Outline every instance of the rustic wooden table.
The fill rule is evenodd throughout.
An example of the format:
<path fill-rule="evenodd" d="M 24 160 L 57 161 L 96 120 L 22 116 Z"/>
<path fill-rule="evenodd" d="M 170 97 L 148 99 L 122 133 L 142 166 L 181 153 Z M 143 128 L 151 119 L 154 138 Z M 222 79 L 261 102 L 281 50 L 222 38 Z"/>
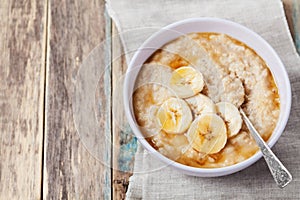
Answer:
<path fill-rule="evenodd" d="M 123 137 L 123 133 L 116 125 L 109 114 L 105 122 L 110 128 L 112 145 L 121 148 L 107 148 L 107 154 L 111 159 L 112 168 L 105 166 L 91 155 L 83 145 L 75 129 L 72 112 L 72 95 L 74 91 L 74 81 L 80 65 L 92 49 L 116 31 L 115 27 L 105 13 L 104 0 L 65 0 L 2 0 L 0 7 L 0 44 L 1 48 L 0 59 L 0 127 L 1 132 L 0 151 L 0 199 L 120 199 L 124 198 L 133 161 L 132 154 L 123 154 L 122 150 L 132 148 L 136 142 L 133 138 Z M 300 50 L 300 0 L 283 0 L 290 28 L 298 50 Z M 112 63 L 110 76 L 108 82 L 113 84 L 116 80 L 126 69 L 125 61 L 121 59 Z M 111 51 L 110 55 L 118 54 L 122 51 L 119 39 L 115 39 L 110 42 Z M 108 94 L 99 94 L 101 98 L 107 102 L 108 108 L 115 105 L 111 101 L 114 91 L 109 91 Z M 129 169 L 129 172 L 122 172 L 122 168 Z"/>

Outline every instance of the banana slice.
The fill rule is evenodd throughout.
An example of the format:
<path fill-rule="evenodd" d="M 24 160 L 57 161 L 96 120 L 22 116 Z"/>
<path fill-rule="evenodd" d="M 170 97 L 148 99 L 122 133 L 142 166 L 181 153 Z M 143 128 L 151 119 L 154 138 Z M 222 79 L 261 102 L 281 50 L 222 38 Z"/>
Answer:
<path fill-rule="evenodd" d="M 240 130 L 242 126 L 242 119 L 240 113 L 237 108 L 237 107 L 230 103 L 226 102 L 220 102 L 216 104 L 218 114 L 223 118 L 227 126 L 227 133 L 229 138 L 239 133 Z"/>
<path fill-rule="evenodd" d="M 203 76 L 202 73 L 190 66 L 185 66 L 177 69 L 173 71 L 170 81 L 170 85 L 171 89 L 173 89 L 177 96 L 181 98 L 185 98 L 193 96 L 198 93 L 202 91 L 204 84 Z"/>
<path fill-rule="evenodd" d="M 216 153 L 223 149 L 227 141 L 226 125 L 225 124 L 221 117 L 215 114 L 203 114 L 196 118 L 192 123 L 187 133 L 187 137 L 191 146 L 196 150 L 203 153 L 211 154 Z"/>
<path fill-rule="evenodd" d="M 208 97 L 202 94 L 198 94 L 194 96 L 189 98 L 185 99 L 188 104 L 190 107 L 195 116 L 198 116 L 205 113 L 216 113 L 216 107 L 213 101 Z"/>
<path fill-rule="evenodd" d="M 177 134 L 179 134 L 185 132 L 189 127 L 192 121 L 192 115 L 191 111 L 189 107 L 185 101 L 181 99 L 172 97 L 164 102 L 158 110 L 156 115 L 158 120 L 159 125 L 161 129 L 168 133 Z"/>

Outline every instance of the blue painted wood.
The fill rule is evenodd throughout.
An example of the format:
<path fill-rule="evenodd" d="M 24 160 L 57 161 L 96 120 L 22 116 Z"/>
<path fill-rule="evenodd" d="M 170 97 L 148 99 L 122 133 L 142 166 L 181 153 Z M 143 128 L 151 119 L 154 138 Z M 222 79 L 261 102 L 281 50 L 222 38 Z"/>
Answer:
<path fill-rule="evenodd" d="M 118 169 L 122 171 L 123 172 L 131 172 L 133 171 L 134 157 L 137 150 L 137 138 L 133 135 L 132 131 L 128 125 L 125 130 L 120 132 L 120 147 L 118 161 Z"/>
<path fill-rule="evenodd" d="M 112 90 L 111 63 L 111 30 L 112 24 L 111 19 L 106 9 L 105 9 L 104 13 L 105 21 L 105 40 L 106 44 L 105 45 L 107 49 L 105 52 L 105 66 L 108 66 L 104 73 L 104 81 L 105 89 L 104 93 L 105 97 L 109 97 L 112 95 Z M 105 179 L 104 182 L 103 195 L 105 200 L 110 200 L 113 198 L 112 195 L 112 172 L 111 174 L 112 166 L 111 160 L 112 154 L 111 149 L 106 149 L 105 156 L 105 163 L 110 163 L 109 169 L 104 172 Z M 105 134 L 106 138 L 110 138 L 110 142 L 112 140 L 111 133 L 112 129 L 111 124 L 112 124 L 111 119 L 111 112 L 108 117 L 110 118 L 105 121 Z M 110 110 L 111 106 L 111 99 L 109 98 L 109 102 L 107 105 L 107 110 Z M 107 143 L 106 147 L 111 147 L 111 145 Z"/>
<path fill-rule="evenodd" d="M 125 194 L 127 189 L 129 178 L 132 174 L 134 164 L 135 154 L 137 150 L 137 140 L 132 131 L 126 119 L 125 115 L 123 111 L 123 105 L 120 101 L 122 90 L 120 90 L 122 82 L 122 78 L 124 75 L 127 67 L 123 53 L 122 46 L 120 39 L 118 36 L 118 32 L 115 26 L 113 26 L 112 31 L 112 73 L 112 81 L 114 87 L 112 93 L 112 104 L 113 108 L 112 113 L 112 128 L 113 142 L 112 146 L 113 156 L 113 172 L 112 179 L 113 189 L 112 191 L 113 199 L 125 199 Z"/>

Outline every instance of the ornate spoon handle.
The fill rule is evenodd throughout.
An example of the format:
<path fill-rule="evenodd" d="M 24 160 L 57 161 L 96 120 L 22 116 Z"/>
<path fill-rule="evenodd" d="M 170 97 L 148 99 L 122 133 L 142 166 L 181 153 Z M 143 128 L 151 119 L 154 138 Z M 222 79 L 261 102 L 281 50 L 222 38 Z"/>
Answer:
<path fill-rule="evenodd" d="M 241 113 L 245 123 L 247 126 L 251 134 L 254 138 L 260 149 L 269 168 L 274 179 L 277 185 L 281 188 L 283 188 L 292 181 L 292 176 L 290 173 L 284 166 L 281 162 L 275 155 L 261 137 L 260 135 L 254 127 L 242 109 L 240 109 L 240 113 Z"/>

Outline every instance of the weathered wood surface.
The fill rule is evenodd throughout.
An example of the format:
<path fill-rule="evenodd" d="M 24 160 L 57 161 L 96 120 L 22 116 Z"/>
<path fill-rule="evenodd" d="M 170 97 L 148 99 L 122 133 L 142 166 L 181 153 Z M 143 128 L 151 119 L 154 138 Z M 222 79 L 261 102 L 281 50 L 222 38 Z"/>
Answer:
<path fill-rule="evenodd" d="M 49 0 L 49 10 L 47 59 L 46 92 L 45 129 L 44 163 L 43 199 L 111 199 L 111 171 L 110 167 L 105 166 L 89 153 L 89 147 L 85 147 L 76 131 L 73 119 L 72 100 L 76 75 L 81 64 L 93 48 L 94 48 L 105 39 L 105 30 L 104 1 L 94 0 L 90 1 L 80 0 Z M 107 96 L 102 92 L 102 100 L 110 105 L 110 94 Z M 110 122 L 110 118 L 99 120 L 104 124 L 100 124 L 101 127 Z M 108 156 L 110 158 L 110 148 L 106 148 Z"/>
<path fill-rule="evenodd" d="M 295 0 L 283 0 L 284 9 L 285 11 L 287 20 L 289 27 L 291 33 L 293 38 L 294 38 L 294 32 L 295 32 L 293 24 L 293 1 Z"/>
<path fill-rule="evenodd" d="M 291 13 L 292 13 L 293 18 L 292 22 L 293 21 L 294 33 L 293 31 L 294 36 L 294 39 L 296 46 L 297 49 L 299 54 L 300 54 L 300 0 L 294 0 L 293 5 L 293 9 Z"/>
<path fill-rule="evenodd" d="M 120 79 L 127 67 L 124 56 L 119 57 L 122 53 L 122 47 L 114 26 L 111 30 L 110 21 L 104 17 L 104 1 L 68 0 L 64 1 L 54 0 L 25 0 L 21 1 L 13 0 L 2 0 L 0 7 L 0 45 L 1 49 L 0 58 L 0 128 L 1 132 L 0 151 L 0 199 L 124 199 L 129 178 L 132 174 L 136 141 L 127 126 L 125 118 L 121 111 L 120 104 L 115 98 L 120 92 Z M 98 114 L 99 127 L 105 127 L 105 136 L 113 142 L 101 141 L 99 146 L 103 145 L 104 153 L 107 159 L 105 165 L 89 148 L 78 134 L 73 119 L 74 115 L 72 107 L 75 82 L 79 68 L 93 48 L 110 36 L 112 34 L 111 49 L 108 43 L 105 64 L 109 63 L 110 55 L 113 60 L 112 64 L 105 73 L 105 80 L 100 79 L 95 96 L 95 103 L 101 105 L 95 113 L 100 113 L 104 110 L 105 115 Z M 288 22 L 299 53 L 300 50 L 300 0 L 283 0 Z M 104 90 L 106 86 L 117 86 L 115 91 Z"/>
<path fill-rule="evenodd" d="M 292 36 L 294 40 L 295 45 L 298 52 L 299 54 L 300 52 L 300 0 L 282 0 L 283 2 L 286 15 L 289 26 Z"/>
<path fill-rule="evenodd" d="M 42 163 L 43 127 L 44 78 L 45 68 L 45 31 L 46 9 L 45 11 L 46 0 L 2 0 L 0 6 L 0 87 L 0 192 L 0 199 L 39 199 L 41 195 Z"/>
<path fill-rule="evenodd" d="M 113 199 L 125 199 L 125 195 L 129 182 L 129 178 L 132 174 L 134 161 L 134 156 L 136 151 L 137 145 L 137 140 L 131 130 L 127 122 L 126 117 L 123 110 L 122 93 L 124 77 L 127 67 L 123 50 L 121 42 L 119 37 L 118 32 L 115 26 L 113 26 L 112 31 L 112 72 L 113 90 L 112 97 L 113 101 L 112 108 L 112 115 L 113 119 L 112 124 L 113 144 L 112 148 L 113 156 L 113 179 L 112 184 L 113 190 Z"/>

